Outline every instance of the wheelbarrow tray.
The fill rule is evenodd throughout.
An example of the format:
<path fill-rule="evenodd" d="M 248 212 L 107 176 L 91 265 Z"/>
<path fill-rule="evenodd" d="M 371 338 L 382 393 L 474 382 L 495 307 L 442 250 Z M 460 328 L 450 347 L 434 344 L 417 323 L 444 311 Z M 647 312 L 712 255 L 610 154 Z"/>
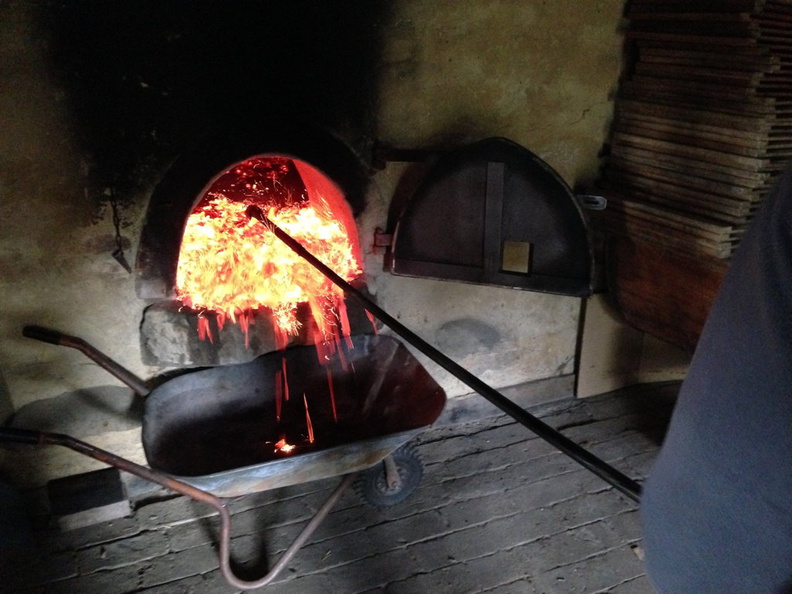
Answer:
<path fill-rule="evenodd" d="M 445 393 L 407 348 L 393 337 L 378 335 L 354 336 L 331 361 L 321 366 L 314 346 L 300 346 L 264 355 L 250 362 L 194 371 L 169 379 L 151 391 L 145 402 L 142 437 L 143 447 L 150 467 L 221 497 L 231 497 L 359 471 L 373 466 L 438 418 L 446 401 Z M 282 437 L 297 447 L 292 454 L 281 453 L 275 445 Z M 315 440 L 309 444 L 308 415 Z"/>

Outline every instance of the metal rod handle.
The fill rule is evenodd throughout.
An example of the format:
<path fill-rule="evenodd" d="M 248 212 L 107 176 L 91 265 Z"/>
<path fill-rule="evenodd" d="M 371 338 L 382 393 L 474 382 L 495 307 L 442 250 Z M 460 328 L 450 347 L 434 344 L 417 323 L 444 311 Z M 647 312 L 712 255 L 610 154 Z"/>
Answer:
<path fill-rule="evenodd" d="M 466 384 L 476 392 L 537 435 L 613 486 L 625 495 L 636 502 L 640 500 L 641 487 L 638 483 L 534 416 L 461 366 L 410 330 L 382 309 L 312 254 L 297 241 L 278 227 L 256 206 L 249 206 L 245 214 L 259 220 L 284 243 L 357 301 L 368 311 L 383 322 L 402 338 L 437 364 Z"/>
<path fill-rule="evenodd" d="M 151 392 L 143 380 L 84 340 L 78 337 L 66 334 L 44 327 L 31 325 L 23 328 L 22 332 L 23 336 L 51 344 L 72 348 L 81 352 L 130 388 L 140 396 L 146 396 Z"/>

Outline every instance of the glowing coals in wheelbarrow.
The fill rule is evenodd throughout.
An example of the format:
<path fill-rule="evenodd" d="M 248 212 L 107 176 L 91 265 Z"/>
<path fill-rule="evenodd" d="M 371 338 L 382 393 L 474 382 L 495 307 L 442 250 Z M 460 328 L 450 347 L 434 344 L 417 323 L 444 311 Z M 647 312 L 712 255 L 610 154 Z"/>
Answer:
<path fill-rule="evenodd" d="M 300 161 L 281 157 L 257 157 L 238 164 L 217 179 L 189 216 L 183 235 L 177 271 L 177 297 L 188 307 L 203 312 L 215 312 L 220 328 L 228 320 L 241 325 L 247 340 L 249 323 L 257 309 L 266 308 L 271 312 L 279 348 L 285 347 L 291 337 L 299 333 L 302 325 L 297 316 L 298 304 L 308 303 L 314 323 L 310 329 L 316 344 L 334 344 L 349 331 L 343 292 L 323 275 L 264 228 L 261 223 L 245 214 L 248 205 L 259 205 L 271 220 L 348 281 L 360 276 L 359 249 L 349 208 L 337 187 L 313 167 Z M 207 319 L 199 317 L 199 333 L 202 338 L 213 339 Z"/>
<path fill-rule="evenodd" d="M 279 441 L 274 444 L 275 453 L 281 453 L 288 454 L 294 451 L 297 446 L 290 444 L 286 441 L 285 437 L 282 437 Z"/>

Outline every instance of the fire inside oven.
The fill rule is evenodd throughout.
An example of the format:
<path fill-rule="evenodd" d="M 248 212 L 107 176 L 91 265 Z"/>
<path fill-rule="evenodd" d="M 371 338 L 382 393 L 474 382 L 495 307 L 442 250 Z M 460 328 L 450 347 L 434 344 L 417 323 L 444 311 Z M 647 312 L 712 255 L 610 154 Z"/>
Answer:
<path fill-rule="evenodd" d="M 247 337 L 253 324 L 270 324 L 276 338 L 274 351 L 248 364 L 256 372 L 255 390 L 239 385 L 225 398 L 236 403 L 218 419 L 209 413 L 210 424 L 195 430 L 200 417 L 188 413 L 190 402 L 179 407 L 179 426 L 204 436 L 222 429 L 228 440 L 216 436 L 210 442 L 225 442 L 224 452 L 238 452 L 251 438 L 256 447 L 228 462 L 230 467 L 327 446 L 343 438 L 351 441 L 366 435 L 365 427 L 373 424 L 369 409 L 381 390 L 371 392 L 371 384 L 359 395 L 366 366 L 360 362 L 352 337 L 343 291 L 276 237 L 249 210 L 255 208 L 349 282 L 362 275 L 362 259 L 353 213 L 341 189 L 317 168 L 304 160 L 278 154 L 252 156 L 225 168 L 206 185 L 186 219 L 180 241 L 175 276 L 175 296 L 181 310 L 197 318 L 197 335 L 200 340 L 212 343 L 227 324 L 238 325 Z M 252 422 L 260 431 L 238 431 Z M 245 366 L 238 366 L 234 373 L 243 373 Z M 303 346 L 287 350 L 294 342 Z M 182 444 L 186 437 L 176 431 Z"/>
<path fill-rule="evenodd" d="M 349 323 L 342 291 L 274 236 L 256 219 L 248 215 L 249 206 L 259 207 L 274 222 L 349 282 L 361 275 L 361 254 L 351 210 L 338 187 L 313 166 L 301 160 L 278 156 L 257 156 L 233 165 L 210 184 L 187 219 L 180 247 L 176 277 L 176 297 L 187 307 L 198 312 L 198 332 L 202 339 L 213 340 L 209 317 L 213 316 L 219 329 L 227 322 L 240 324 L 245 334 L 260 310 L 265 310 L 275 332 L 277 349 L 285 348 L 292 338 L 299 336 L 316 345 L 337 345 L 342 336 L 349 336 Z"/>

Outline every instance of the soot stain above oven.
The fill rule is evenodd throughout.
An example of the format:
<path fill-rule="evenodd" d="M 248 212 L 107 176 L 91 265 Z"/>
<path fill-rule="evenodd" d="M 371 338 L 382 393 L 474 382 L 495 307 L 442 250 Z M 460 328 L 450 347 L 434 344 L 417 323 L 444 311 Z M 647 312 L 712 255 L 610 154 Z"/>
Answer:
<path fill-rule="evenodd" d="M 364 137 L 370 128 L 375 76 L 379 50 L 378 26 L 384 8 L 380 3 L 291 1 L 228 2 L 221 0 L 122 3 L 84 0 L 77 2 L 41 2 L 32 7 L 53 78 L 62 89 L 62 101 L 68 110 L 71 128 L 80 146 L 97 214 L 109 200 L 103 189 L 113 187 L 120 202 L 151 186 L 166 165 L 202 138 L 229 127 L 246 126 L 255 129 L 282 121 L 299 120 L 331 129 L 351 130 L 353 137 Z"/>

